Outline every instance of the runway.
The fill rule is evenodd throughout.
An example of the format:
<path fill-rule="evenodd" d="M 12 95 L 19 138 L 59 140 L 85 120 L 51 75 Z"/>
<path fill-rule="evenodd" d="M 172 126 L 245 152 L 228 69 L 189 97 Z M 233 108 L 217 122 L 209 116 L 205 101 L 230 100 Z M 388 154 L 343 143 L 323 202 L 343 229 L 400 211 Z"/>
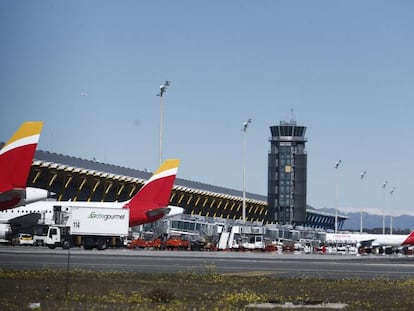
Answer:
<path fill-rule="evenodd" d="M 163 272 L 167 273 L 190 272 L 216 272 L 225 274 L 246 275 L 268 275 L 287 278 L 306 277 L 329 279 L 357 278 L 366 279 L 381 278 L 400 279 L 414 277 L 414 257 L 400 256 L 368 256 L 362 257 L 338 255 L 303 254 L 253 253 L 221 252 L 154 251 L 119 249 L 110 249 L 103 251 L 87 251 L 77 248 L 73 248 L 69 251 L 60 249 L 51 250 L 39 247 L 18 247 L 0 246 L 0 269 L 57 269 L 66 270 L 69 263 L 69 269 L 78 269 L 100 271 L 126 271 L 140 273 L 152 273 Z"/>

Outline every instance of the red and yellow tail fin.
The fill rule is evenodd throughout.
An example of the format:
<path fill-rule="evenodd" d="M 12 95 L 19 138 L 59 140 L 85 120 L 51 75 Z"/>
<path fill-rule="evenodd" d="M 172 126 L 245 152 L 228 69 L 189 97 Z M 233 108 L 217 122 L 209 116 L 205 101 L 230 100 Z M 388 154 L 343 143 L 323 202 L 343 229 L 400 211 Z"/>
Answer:
<path fill-rule="evenodd" d="M 180 161 L 177 159 L 168 159 L 162 163 L 162 164 L 151 177 L 137 193 L 124 207 L 130 209 L 130 226 L 134 226 L 155 221 L 163 217 L 169 211 L 168 207 L 171 194 Z"/>
<path fill-rule="evenodd" d="M 408 245 L 414 245 L 414 231 L 412 231 L 403 242 L 401 245 L 401 246 Z"/>
<path fill-rule="evenodd" d="M 18 188 L 25 188 L 32 163 L 34 154 L 38 143 L 41 131 L 43 126 L 43 122 L 24 122 L 20 127 L 3 147 L 0 151 L 0 192 L 2 192 Z"/>

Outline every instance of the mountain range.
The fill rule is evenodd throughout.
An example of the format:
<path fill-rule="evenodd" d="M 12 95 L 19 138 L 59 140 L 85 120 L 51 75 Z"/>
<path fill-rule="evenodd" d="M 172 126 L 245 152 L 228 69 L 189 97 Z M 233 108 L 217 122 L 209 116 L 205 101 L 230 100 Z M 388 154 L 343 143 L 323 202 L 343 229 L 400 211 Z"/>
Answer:
<path fill-rule="evenodd" d="M 363 231 L 370 231 L 374 230 L 382 232 L 383 224 L 383 216 L 381 215 L 367 213 L 363 213 Z M 410 231 L 414 229 L 414 216 L 406 215 L 399 216 L 394 216 L 392 220 L 393 224 L 393 232 L 406 231 Z M 360 212 L 353 212 L 345 213 L 341 211 L 339 215 L 350 217 L 344 222 L 343 230 L 356 231 L 360 230 Z M 390 225 L 390 216 L 385 216 L 385 223 L 386 233 L 390 232 L 389 231 Z M 325 209 L 318 209 L 318 210 L 326 213 L 335 214 L 335 209 L 323 208 Z"/>

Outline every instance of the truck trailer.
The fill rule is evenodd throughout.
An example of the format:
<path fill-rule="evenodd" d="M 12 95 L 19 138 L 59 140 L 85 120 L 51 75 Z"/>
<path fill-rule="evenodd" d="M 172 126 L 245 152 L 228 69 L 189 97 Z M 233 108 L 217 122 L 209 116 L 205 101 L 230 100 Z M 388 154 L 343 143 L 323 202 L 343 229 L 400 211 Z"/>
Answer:
<path fill-rule="evenodd" d="M 123 246 L 123 241 L 128 236 L 129 222 L 129 209 L 94 207 L 79 207 L 71 206 L 62 211 L 54 211 L 55 225 L 49 225 L 47 232 L 47 236 L 45 243 L 49 248 L 53 249 L 60 246 L 67 249 L 73 246 L 82 246 L 86 249 L 91 249 L 95 248 L 103 250 L 109 247 L 119 247 Z"/>

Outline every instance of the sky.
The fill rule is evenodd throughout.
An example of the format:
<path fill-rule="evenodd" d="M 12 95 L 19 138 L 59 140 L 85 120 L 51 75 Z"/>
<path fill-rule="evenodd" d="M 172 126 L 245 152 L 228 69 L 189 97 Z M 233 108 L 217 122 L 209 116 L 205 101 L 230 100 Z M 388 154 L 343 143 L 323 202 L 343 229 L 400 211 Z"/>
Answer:
<path fill-rule="evenodd" d="M 397 215 L 404 213 L 414 214 L 413 180 L 414 164 L 414 2 L 409 0 L 325 1 L 230 0 L 226 1 L 116 1 L 96 0 L 40 1 L 0 1 L 0 141 L 6 141 L 23 121 L 45 121 L 38 149 L 152 172 L 159 166 L 160 122 L 160 106 L 159 87 L 168 79 L 171 83 L 163 97 L 163 125 L 162 158 L 180 158 L 179 178 L 240 190 L 243 186 L 243 154 L 246 158 L 246 191 L 267 196 L 268 153 L 270 149 L 270 126 L 293 119 L 306 128 L 308 162 L 307 203 L 316 208 L 337 208 L 343 212 L 363 209 L 367 211 Z M 244 135 L 243 125 L 250 117 L 252 121 Z M 335 163 L 340 159 L 342 164 L 335 170 Z M 360 173 L 365 170 L 367 175 L 361 180 Z M 246 138 L 246 153 L 242 151 Z"/>

